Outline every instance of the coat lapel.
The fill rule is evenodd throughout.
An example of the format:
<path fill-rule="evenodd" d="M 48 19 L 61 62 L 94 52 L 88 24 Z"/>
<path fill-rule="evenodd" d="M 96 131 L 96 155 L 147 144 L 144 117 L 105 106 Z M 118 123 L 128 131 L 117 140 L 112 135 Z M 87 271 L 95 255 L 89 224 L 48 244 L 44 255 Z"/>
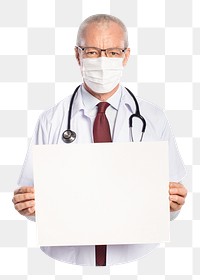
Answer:
<path fill-rule="evenodd" d="M 118 111 L 116 119 L 114 133 L 113 138 L 113 142 L 128 142 L 130 141 L 129 124 L 129 116 L 135 112 L 135 105 L 134 101 L 130 95 L 124 87 L 122 87 L 122 94 Z"/>

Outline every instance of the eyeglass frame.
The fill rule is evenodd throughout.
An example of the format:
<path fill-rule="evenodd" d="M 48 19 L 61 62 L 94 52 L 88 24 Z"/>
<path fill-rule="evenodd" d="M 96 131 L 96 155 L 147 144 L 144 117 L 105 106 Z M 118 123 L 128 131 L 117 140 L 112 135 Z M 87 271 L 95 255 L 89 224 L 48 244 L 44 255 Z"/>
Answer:
<path fill-rule="evenodd" d="M 118 49 L 122 51 L 122 53 L 125 53 L 128 48 L 124 48 L 124 49 L 115 47 L 111 48 L 103 49 L 95 47 L 88 47 L 74 46 L 77 48 L 82 51 L 84 51 L 85 48 L 93 48 L 98 50 L 101 51 L 102 54 L 102 51 L 105 52 L 106 56 L 108 57 L 106 52 L 108 51 L 106 50 L 117 49 Z"/>

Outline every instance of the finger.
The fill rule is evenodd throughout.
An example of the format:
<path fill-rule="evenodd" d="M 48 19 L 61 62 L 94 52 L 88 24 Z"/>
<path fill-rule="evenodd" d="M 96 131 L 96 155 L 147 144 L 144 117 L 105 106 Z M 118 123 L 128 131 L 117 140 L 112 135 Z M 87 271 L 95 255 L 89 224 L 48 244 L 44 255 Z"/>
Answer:
<path fill-rule="evenodd" d="M 24 216 L 35 216 L 35 207 L 30 207 L 24 210 L 19 211 L 20 214 Z"/>
<path fill-rule="evenodd" d="M 16 210 L 19 211 L 26 209 L 30 207 L 36 206 L 35 205 L 35 201 L 34 200 L 30 200 L 30 201 L 23 202 L 21 203 L 17 203 L 14 205 Z"/>
<path fill-rule="evenodd" d="M 183 184 L 178 182 L 170 182 L 169 185 L 170 188 L 172 188 L 175 187 L 173 188 L 183 187 Z"/>
<path fill-rule="evenodd" d="M 27 193 L 32 192 L 30 193 L 34 193 L 34 187 L 30 186 L 23 186 L 21 187 L 16 190 L 15 190 L 14 194 Z"/>
<path fill-rule="evenodd" d="M 170 205 L 170 210 L 172 211 L 176 211 L 180 210 L 182 206 L 176 203 L 177 202 L 172 202 L 171 200 Z"/>
<path fill-rule="evenodd" d="M 14 195 L 17 194 L 18 194 L 20 188 L 19 188 L 14 191 Z"/>
<path fill-rule="evenodd" d="M 187 191 L 185 187 L 172 187 L 171 189 L 170 187 L 169 193 L 172 195 L 180 195 L 178 196 L 186 197 L 187 193 Z"/>
<path fill-rule="evenodd" d="M 24 202 L 28 200 L 33 200 L 35 197 L 34 193 L 24 193 L 22 194 L 16 194 L 13 198 L 12 200 L 14 204 L 21 202 Z"/>
<path fill-rule="evenodd" d="M 176 195 L 170 195 L 170 201 L 175 202 L 180 205 L 182 205 L 186 202 L 185 201 L 184 197 L 183 197 Z"/>

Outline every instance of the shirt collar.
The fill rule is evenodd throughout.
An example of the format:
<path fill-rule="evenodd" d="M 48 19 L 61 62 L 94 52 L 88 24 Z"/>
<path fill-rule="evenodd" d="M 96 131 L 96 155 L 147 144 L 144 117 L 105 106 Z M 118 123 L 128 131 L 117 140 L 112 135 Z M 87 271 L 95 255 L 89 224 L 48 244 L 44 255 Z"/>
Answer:
<path fill-rule="evenodd" d="M 87 91 L 83 85 L 81 87 L 81 92 L 83 104 L 85 108 L 82 109 L 86 109 L 88 111 L 93 110 L 98 103 L 101 102 L 101 101 L 92 95 Z M 122 89 L 120 85 L 118 89 L 110 98 L 109 98 L 105 101 L 107 102 L 116 110 L 118 110 L 121 97 L 122 91 Z"/>

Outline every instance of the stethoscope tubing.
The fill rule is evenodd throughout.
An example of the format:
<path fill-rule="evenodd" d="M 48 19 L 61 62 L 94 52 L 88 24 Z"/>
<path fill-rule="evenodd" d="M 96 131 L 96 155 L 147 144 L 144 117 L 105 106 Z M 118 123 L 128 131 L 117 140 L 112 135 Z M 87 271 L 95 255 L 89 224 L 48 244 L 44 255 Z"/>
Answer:
<path fill-rule="evenodd" d="M 75 132 L 71 130 L 71 118 L 73 105 L 75 97 L 81 85 L 79 85 L 74 91 L 74 92 L 71 98 L 69 106 L 68 117 L 67 130 L 64 131 L 62 135 L 62 140 L 66 143 L 72 143 L 76 138 L 76 134 Z M 140 142 L 142 141 L 146 128 L 146 121 L 145 119 L 140 113 L 139 105 L 136 98 L 132 92 L 127 88 L 125 87 L 126 89 L 133 99 L 136 107 L 135 113 L 130 116 L 129 119 L 129 127 L 130 129 L 131 141 L 134 142 L 133 134 L 132 132 L 133 122 L 133 118 L 138 118 L 141 120 L 142 124 L 142 128 Z"/>

